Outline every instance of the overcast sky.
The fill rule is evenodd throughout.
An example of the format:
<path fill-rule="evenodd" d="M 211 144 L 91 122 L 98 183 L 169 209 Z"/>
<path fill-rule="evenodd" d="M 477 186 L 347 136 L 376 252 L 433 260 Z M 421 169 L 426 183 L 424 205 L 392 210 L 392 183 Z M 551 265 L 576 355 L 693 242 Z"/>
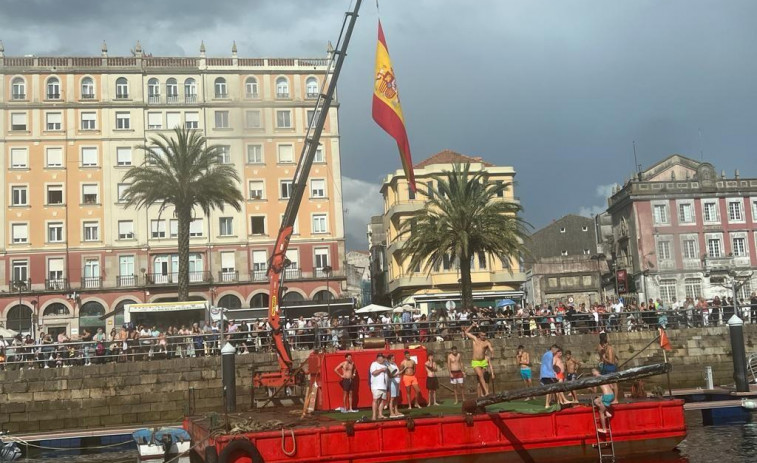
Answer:
<path fill-rule="evenodd" d="M 415 163 L 441 150 L 450 149 L 517 169 L 516 195 L 521 198 L 526 218 L 538 228 L 568 213 L 591 214 L 603 209 L 607 192 L 634 172 L 632 143 L 635 139 L 639 163 L 646 167 L 674 152 L 709 161 L 731 176 L 737 167 L 743 176 L 756 176 L 757 48 L 757 0 L 673 0 L 515 1 L 381 0 L 381 17 L 398 81 Z M 152 55 L 197 55 L 200 39 L 205 40 L 208 56 L 229 56 L 232 40 L 237 40 L 240 56 L 281 57 L 324 56 L 327 41 L 335 41 L 349 0 L 129 0 L 3 0 L 0 4 L 0 33 L 8 55 L 98 55 L 102 39 L 107 41 L 111 55 L 127 55 L 138 39 Z M 365 227 L 371 215 L 381 212 L 380 182 L 386 174 L 400 167 L 396 144 L 372 122 L 370 110 L 377 13 L 374 0 L 366 0 L 363 5 L 339 85 L 345 207 L 349 249 L 365 249 Z"/>

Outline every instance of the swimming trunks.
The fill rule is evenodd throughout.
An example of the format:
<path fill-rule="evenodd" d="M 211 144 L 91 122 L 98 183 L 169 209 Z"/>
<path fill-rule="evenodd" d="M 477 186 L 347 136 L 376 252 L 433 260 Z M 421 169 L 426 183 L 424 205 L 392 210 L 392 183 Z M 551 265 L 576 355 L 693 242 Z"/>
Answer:
<path fill-rule="evenodd" d="M 530 368 L 521 368 L 520 371 L 521 378 L 524 380 L 530 380 L 532 375 L 532 372 Z"/>
<path fill-rule="evenodd" d="M 488 360 L 484 359 L 482 360 L 473 360 L 472 359 L 471 364 L 473 368 L 487 368 L 489 364 L 488 365 Z"/>
<path fill-rule="evenodd" d="M 438 390 L 439 386 L 439 382 L 437 377 L 427 377 L 426 382 L 426 386 L 427 390 L 433 391 Z"/>
<path fill-rule="evenodd" d="M 402 378 L 403 385 L 406 387 L 410 387 L 414 385 L 418 385 L 418 383 L 417 379 L 415 375 L 404 375 Z"/>
<path fill-rule="evenodd" d="M 603 394 L 601 400 L 605 407 L 609 407 L 612 403 L 615 397 L 614 394 L 610 393 L 612 394 Z"/>
<path fill-rule="evenodd" d="M 615 364 L 605 363 L 602 366 L 601 373 L 603 374 L 607 374 L 617 372 L 617 367 Z"/>
<path fill-rule="evenodd" d="M 450 374 L 450 383 L 453 384 L 463 384 L 464 382 L 464 374 L 462 371 L 456 370 L 458 371 L 451 371 Z"/>
<path fill-rule="evenodd" d="M 343 391 L 348 392 L 352 390 L 352 388 L 353 382 L 351 378 L 342 378 L 340 382 L 341 388 L 342 386 Z"/>

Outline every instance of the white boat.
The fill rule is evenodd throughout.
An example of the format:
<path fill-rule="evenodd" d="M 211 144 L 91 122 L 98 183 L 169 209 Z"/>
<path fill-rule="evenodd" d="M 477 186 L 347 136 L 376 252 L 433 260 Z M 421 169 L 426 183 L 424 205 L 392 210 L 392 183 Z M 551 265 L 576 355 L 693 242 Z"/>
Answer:
<path fill-rule="evenodd" d="M 165 427 L 151 429 L 145 428 L 134 431 L 132 435 L 137 444 L 140 461 L 167 461 L 179 455 L 182 455 L 176 461 L 179 463 L 187 463 L 190 461 L 189 452 L 191 445 L 191 437 L 184 429 L 180 428 Z"/>

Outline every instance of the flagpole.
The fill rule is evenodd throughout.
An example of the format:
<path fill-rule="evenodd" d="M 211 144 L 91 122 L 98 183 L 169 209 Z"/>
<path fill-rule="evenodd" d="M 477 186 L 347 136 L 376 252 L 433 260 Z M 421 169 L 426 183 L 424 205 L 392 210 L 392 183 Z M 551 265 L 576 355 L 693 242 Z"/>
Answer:
<path fill-rule="evenodd" d="M 670 375 L 669 369 L 666 373 L 667 378 L 667 382 L 670 398 L 673 399 L 671 384 Z M 663 348 L 664 362 L 664 363 L 668 363 L 666 352 L 668 352 L 664 349 Z"/>

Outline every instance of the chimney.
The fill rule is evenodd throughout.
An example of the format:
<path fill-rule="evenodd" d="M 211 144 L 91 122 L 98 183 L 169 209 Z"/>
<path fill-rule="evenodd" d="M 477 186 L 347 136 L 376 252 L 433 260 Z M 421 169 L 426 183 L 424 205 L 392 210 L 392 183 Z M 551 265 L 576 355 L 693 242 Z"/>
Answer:
<path fill-rule="evenodd" d="M 740 177 L 740 173 L 738 169 L 735 169 L 735 179 L 739 179 Z"/>

